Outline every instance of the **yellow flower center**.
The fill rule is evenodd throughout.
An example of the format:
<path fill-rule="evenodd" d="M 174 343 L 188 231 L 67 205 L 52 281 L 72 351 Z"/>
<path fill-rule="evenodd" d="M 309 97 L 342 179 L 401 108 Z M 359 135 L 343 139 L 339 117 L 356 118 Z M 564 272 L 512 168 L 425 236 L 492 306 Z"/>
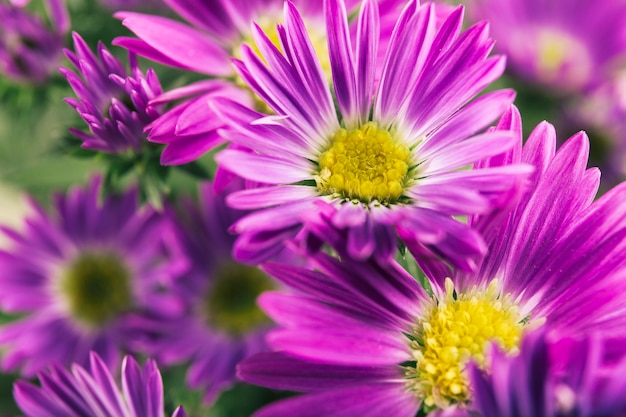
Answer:
<path fill-rule="evenodd" d="M 321 194 L 334 196 L 338 198 L 349 200 L 356 200 L 367 203 L 374 201 L 387 205 L 397 202 L 401 198 L 410 179 L 411 161 L 411 152 L 408 146 L 395 139 L 389 131 L 380 128 L 376 122 L 368 122 L 359 128 L 351 130 L 341 129 L 332 138 L 330 147 L 320 155 L 318 162 L 319 166 L 319 173 L 316 177 L 317 188 Z"/>
<path fill-rule="evenodd" d="M 116 316 L 130 308 L 132 304 L 131 275 L 127 267 L 118 255 L 108 252 L 87 252 L 80 255 L 63 273 L 60 280 L 60 290 L 64 297 L 72 316 L 89 327 L 100 327 Z"/>
<path fill-rule="evenodd" d="M 465 404 L 470 398 L 469 386 L 465 368 L 468 361 L 473 360 L 480 366 L 486 366 L 486 349 L 490 342 L 496 342 L 506 351 L 512 354 L 518 350 L 526 321 L 522 319 L 516 305 L 511 300 L 509 294 L 500 296 L 497 280 L 493 280 L 484 291 L 474 287 L 468 293 L 456 294 L 452 281 L 448 278 L 445 283 L 446 291 L 445 299 L 434 302 L 413 330 L 411 346 L 416 364 L 406 367 L 407 385 L 423 402 L 425 410 L 442 409 L 454 404 Z"/>
<path fill-rule="evenodd" d="M 555 30 L 544 29 L 538 32 L 537 37 L 537 65 L 540 77 L 544 82 L 557 84 L 573 88 L 579 88 L 586 83 L 591 74 L 591 60 L 587 48 L 577 40 L 564 32 Z"/>
<path fill-rule="evenodd" d="M 216 271 L 212 283 L 205 296 L 203 311 L 209 325 L 235 336 L 240 336 L 262 325 L 270 323 L 269 319 L 257 305 L 256 300 L 261 293 L 275 288 L 274 284 L 270 278 L 258 268 L 234 263 L 225 263 Z"/>

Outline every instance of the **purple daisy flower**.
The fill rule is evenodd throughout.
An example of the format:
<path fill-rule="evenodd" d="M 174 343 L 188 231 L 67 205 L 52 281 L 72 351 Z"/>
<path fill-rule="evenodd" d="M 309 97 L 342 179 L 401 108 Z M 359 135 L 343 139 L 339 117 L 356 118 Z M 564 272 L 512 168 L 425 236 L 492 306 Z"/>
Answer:
<path fill-rule="evenodd" d="M 499 51 L 506 54 L 511 71 L 528 80 L 564 92 L 580 92 L 604 80 L 611 70 L 624 55 L 626 51 L 626 5 L 621 0 L 605 0 L 593 2 L 582 0 L 515 0 L 511 1 L 489 0 L 473 0 L 469 3 L 476 19 L 490 19 L 492 32 Z"/>
<path fill-rule="evenodd" d="M 505 131 L 476 134 L 504 112 L 515 96 L 510 89 L 492 92 L 468 104 L 479 92 L 499 76 L 505 67 L 503 57 L 488 57 L 492 46 L 485 23 L 461 32 L 463 7 L 454 8 L 441 23 L 432 4 L 419 5 L 413 0 L 406 6 L 393 32 L 379 82 L 376 82 L 379 15 L 376 1 L 364 1 L 358 19 L 356 44 L 351 43 L 345 4 L 339 0 L 325 1 L 333 89 L 331 93 L 302 19 L 292 2 L 285 5 L 285 26 L 278 26 L 284 54 L 279 51 L 259 26 L 255 26 L 255 39 L 263 60 L 249 47 L 244 47 L 241 60 L 236 63 L 242 77 L 276 114 L 270 117 L 224 99 L 214 99 L 214 109 L 229 119 L 240 134 L 231 136 L 234 143 L 255 150 L 251 153 L 228 149 L 216 156 L 222 167 L 252 181 L 267 183 L 267 187 L 233 193 L 228 204 L 243 209 L 264 209 L 235 224 L 234 231 L 242 235 L 234 248 L 238 259 L 253 263 L 262 261 L 262 255 L 281 248 L 284 240 L 300 232 L 303 224 L 323 212 L 335 228 L 347 230 L 350 255 L 361 259 L 373 255 L 389 256 L 396 248 L 396 233 L 415 254 L 441 258 L 463 269 L 473 269 L 486 247 L 478 234 L 452 217 L 491 211 L 496 200 L 531 170 L 522 164 L 467 170 L 479 159 L 505 152 L 515 144 L 514 136 Z"/>
<path fill-rule="evenodd" d="M 25 5 L 17 2 L 13 4 L 0 3 L 0 62 L 0 72 L 9 77 L 19 82 L 44 83 L 54 73 L 62 55 L 63 39 L 69 28 L 69 16 L 63 0 L 50 0 L 45 2 L 50 16 L 51 27 L 47 26 L 40 18 L 17 6 Z"/>
<path fill-rule="evenodd" d="M 65 50 L 66 56 L 78 71 L 80 75 L 67 68 L 59 69 L 75 92 L 77 98 L 69 98 L 65 100 L 82 118 L 88 124 L 91 134 L 72 128 L 69 131 L 83 142 L 82 148 L 117 154 L 132 151 L 140 154 L 146 143 L 145 127 L 161 115 L 161 107 L 150 105 L 150 100 L 163 93 L 155 71 L 149 68 L 144 77 L 140 69 L 136 57 L 129 53 L 130 75 L 126 71 L 124 65 L 108 51 L 102 43 L 98 44 L 98 57 L 93 53 L 79 35 L 73 34 L 75 52 Z"/>
<path fill-rule="evenodd" d="M 274 325 L 256 304 L 256 297 L 264 291 L 277 288 L 276 283 L 258 268 L 240 264 L 233 260 L 231 254 L 234 237 L 227 232 L 228 227 L 244 213 L 225 206 L 224 195 L 215 194 L 212 184 L 206 183 L 200 189 L 198 206 L 187 201 L 181 213 L 179 234 L 183 249 L 190 260 L 190 270 L 172 282 L 167 290 L 180 298 L 182 306 L 178 315 L 165 314 L 156 305 L 150 316 L 138 318 L 141 329 L 150 329 L 146 339 L 141 342 L 141 348 L 165 364 L 188 363 L 187 382 L 192 389 L 202 388 L 205 392 L 204 401 L 209 403 L 223 390 L 229 388 L 236 380 L 236 365 L 244 358 L 267 349 L 264 340 L 265 334 Z M 234 181 L 225 192 L 242 187 Z"/>
<path fill-rule="evenodd" d="M 2 367 L 5 371 L 20 368 L 23 376 L 31 376 L 52 363 L 68 365 L 73 362 L 85 365 L 88 361 L 89 350 L 97 352 L 111 370 L 118 365 L 122 350 L 133 336 L 126 322 L 130 313 L 145 306 L 156 304 L 165 310 L 171 304 L 167 296 L 156 292 L 155 288 L 183 267 L 170 236 L 170 226 L 162 216 L 151 209 L 138 207 L 138 197 L 135 189 L 120 196 L 109 196 L 99 205 L 100 180 L 95 178 L 85 189 L 73 189 L 65 195 L 57 195 L 55 202 L 56 213 L 47 214 L 33 202 L 34 214 L 27 219 L 23 231 L 1 229 L 10 242 L 0 253 L 0 306 L 5 313 L 20 314 L 16 320 L 0 327 L 0 343 L 2 347 Z"/>
<path fill-rule="evenodd" d="M 284 0 L 165 0 L 167 4 L 184 19 L 189 22 L 191 26 L 167 18 L 127 12 L 116 13 L 117 17 L 123 19 L 123 23 L 141 39 L 122 37 L 115 39 L 115 44 L 160 63 L 207 76 L 212 78 L 170 91 L 153 102 L 157 104 L 185 99 L 150 126 L 149 140 L 167 144 L 160 161 L 165 165 L 186 163 L 198 158 L 210 150 L 230 139 L 230 132 L 221 134 L 218 130 L 226 128 L 223 119 L 208 107 L 208 101 L 215 97 L 227 97 L 249 106 L 255 106 L 263 111 L 268 110 L 267 106 L 250 92 L 237 75 L 231 62 L 232 57 L 240 57 L 241 44 L 253 42 L 252 22 L 256 22 L 264 28 L 273 31 L 271 37 L 278 43 L 278 35 L 273 28 L 281 19 Z M 326 64 L 325 68 L 329 69 L 325 32 L 318 28 L 323 28 L 322 1 L 296 0 L 311 31 L 315 47 Z M 380 0 L 386 19 L 380 24 L 383 28 L 393 23 L 391 17 L 397 13 L 398 7 L 404 0 Z M 358 5 L 359 0 L 346 0 L 351 10 Z"/>
<path fill-rule="evenodd" d="M 520 355 L 510 357 L 495 346 L 492 354 L 489 368 L 492 373 L 487 373 L 475 366 L 471 366 L 469 372 L 475 399 L 475 405 L 483 417 L 623 417 L 626 413 L 626 398 L 623 394 L 626 390 L 626 359 L 610 364 L 606 363 L 605 354 L 607 341 L 596 334 L 579 339 L 551 337 L 543 332 L 534 332 L 527 335 L 522 342 Z"/>
<path fill-rule="evenodd" d="M 586 168 L 588 141 L 584 134 L 575 135 L 555 153 L 555 133 L 551 126 L 544 122 L 533 133 L 522 151 L 519 146 L 507 154 L 485 161 L 489 165 L 500 165 L 522 160 L 535 166 L 536 171 L 522 200 L 512 212 L 477 217 L 471 220 L 476 225 L 484 225 L 490 251 L 475 274 L 459 271 L 445 279 L 432 270 L 427 290 L 397 264 L 373 259 L 357 263 L 339 249 L 343 262 L 320 251 L 311 258 L 320 272 L 279 264 L 267 264 L 264 268 L 268 273 L 295 289 L 297 293 L 266 293 L 258 300 L 263 309 L 281 328 L 268 333 L 268 344 L 278 352 L 258 355 L 240 364 L 240 376 L 246 381 L 274 388 L 302 391 L 308 394 L 268 406 L 255 416 L 379 416 L 383 414 L 412 417 L 420 410 L 429 415 L 443 415 L 458 408 L 467 414 L 473 407 L 466 366 L 470 358 L 484 368 L 489 355 L 485 348 L 493 341 L 510 354 L 519 351 L 522 336 L 531 329 L 542 326 L 576 337 L 601 329 L 614 337 L 624 338 L 626 331 L 625 265 L 626 219 L 623 215 L 626 198 L 626 183 L 610 191 L 592 204 L 599 178 L 599 171 Z M 498 128 L 519 132 L 521 124 L 517 115 L 511 111 L 502 120 Z"/>
<path fill-rule="evenodd" d="M 72 365 L 71 372 L 59 366 L 52 366 L 49 370 L 39 373 L 40 387 L 24 381 L 15 382 L 14 397 L 26 417 L 71 417 L 100 416 L 123 417 L 163 417 L 164 401 L 162 379 L 156 363 L 152 360 L 148 360 L 142 369 L 132 356 L 125 356 L 122 365 L 121 389 L 115 381 L 106 365 L 98 355 L 92 352 L 89 358 L 89 365 L 86 369 L 76 364 Z M 186 417 L 182 407 L 178 407 L 171 417 Z"/>

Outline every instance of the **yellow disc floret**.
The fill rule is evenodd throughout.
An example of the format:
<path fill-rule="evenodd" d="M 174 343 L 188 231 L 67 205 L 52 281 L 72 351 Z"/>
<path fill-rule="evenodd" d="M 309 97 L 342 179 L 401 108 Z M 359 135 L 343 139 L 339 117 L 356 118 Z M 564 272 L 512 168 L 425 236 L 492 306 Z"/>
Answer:
<path fill-rule="evenodd" d="M 62 274 L 59 281 L 60 290 L 70 312 L 75 319 L 87 327 L 99 328 L 132 306 L 131 272 L 120 256 L 111 252 L 98 252 L 94 251 L 81 254 L 68 266 Z"/>
<path fill-rule="evenodd" d="M 579 40 L 565 32 L 558 30 L 545 29 L 537 32 L 535 43 L 536 45 L 537 60 L 536 64 L 538 72 L 538 76 L 540 80 L 546 83 L 556 84 L 573 89 L 580 88 L 588 81 L 592 74 L 592 65 L 593 61 L 590 56 L 588 49 Z"/>
<path fill-rule="evenodd" d="M 259 327 L 269 324 L 270 320 L 258 306 L 256 302 L 258 296 L 263 292 L 275 289 L 274 282 L 259 268 L 231 262 L 225 262 L 215 271 L 210 288 L 204 297 L 202 315 L 206 318 L 209 325 L 234 337 L 239 337 Z"/>
<path fill-rule="evenodd" d="M 321 194 L 331 195 L 348 200 L 357 200 L 368 203 L 375 200 L 383 204 L 396 203 L 402 195 L 407 185 L 411 163 L 411 152 L 408 146 L 396 140 L 388 130 L 380 129 L 376 122 L 367 122 L 359 128 L 351 130 L 341 129 L 332 138 L 330 147 L 320 155 L 318 162 L 319 166 L 319 173 L 316 177 L 317 187 Z"/>
<path fill-rule="evenodd" d="M 414 366 L 407 367 L 408 387 L 415 392 L 422 401 L 426 410 L 448 407 L 452 404 L 463 404 L 469 400 L 470 395 L 465 367 L 470 358 L 480 366 L 484 366 L 486 350 L 491 342 L 495 342 L 508 353 L 514 353 L 518 350 L 525 323 L 509 295 L 500 296 L 497 280 L 492 281 L 486 289 L 480 290 L 476 287 L 465 293 L 456 295 L 451 279 L 447 279 L 445 299 L 436 301 L 428 309 L 413 331 L 411 346 L 415 362 Z"/>

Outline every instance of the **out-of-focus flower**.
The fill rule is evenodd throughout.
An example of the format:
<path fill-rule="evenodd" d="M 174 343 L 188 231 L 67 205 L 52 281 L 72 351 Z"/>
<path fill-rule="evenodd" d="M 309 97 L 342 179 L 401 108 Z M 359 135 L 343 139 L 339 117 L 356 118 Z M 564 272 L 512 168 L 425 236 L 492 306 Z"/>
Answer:
<path fill-rule="evenodd" d="M 38 84 L 46 82 L 56 70 L 61 58 L 65 35 L 69 29 L 69 16 L 63 0 L 50 0 L 46 2 L 50 16 L 51 28 L 39 17 L 20 7 L 26 4 L 18 3 L 12 4 L 0 3 L 0 73 L 5 75 L 19 82 L 26 82 Z"/>
<path fill-rule="evenodd" d="M 318 251 L 311 259 L 320 272 L 313 272 L 286 265 L 267 264 L 264 270 L 298 291 L 294 294 L 275 292 L 262 295 L 258 303 L 281 328 L 268 333 L 268 344 L 278 352 L 260 354 L 240 364 L 240 374 L 244 380 L 274 388 L 302 391 L 308 394 L 268 406 L 255 416 L 340 416 L 347 417 L 388 415 L 414 417 L 419 409 L 430 415 L 470 415 L 473 399 L 466 368 L 469 359 L 488 370 L 489 345 L 496 342 L 506 353 L 518 353 L 523 335 L 531 329 L 543 326 L 575 338 L 601 330 L 622 341 L 626 335 L 625 265 L 626 221 L 624 217 L 626 182 L 592 203 L 599 180 L 598 170 L 586 169 L 588 142 L 584 134 L 575 135 L 555 153 L 555 131 L 545 122 L 534 131 L 525 146 L 483 162 L 495 166 L 522 160 L 536 167 L 529 189 L 513 211 L 472 218 L 472 223 L 484 231 L 490 251 L 476 272 L 429 271 L 430 292 L 395 263 L 355 262 L 339 251 L 342 261 Z M 507 113 L 498 128 L 519 132 L 521 123 L 515 113 Z M 623 342 L 615 348 L 625 353 Z"/>
<path fill-rule="evenodd" d="M 579 338 L 562 338 L 539 331 L 528 334 L 522 342 L 519 355 L 510 356 L 494 345 L 489 364 L 490 372 L 486 372 L 474 365 L 470 366 L 469 372 L 476 407 L 480 412 L 482 417 L 623 417 L 626 413 L 626 360 L 622 359 L 615 363 L 608 362 L 605 357 L 607 343 L 613 343 L 597 334 L 589 335 Z"/>
<path fill-rule="evenodd" d="M 236 380 L 236 364 L 250 355 L 266 350 L 264 339 L 266 332 L 274 325 L 256 304 L 256 297 L 264 291 L 277 288 L 277 283 L 258 268 L 240 264 L 233 260 L 231 253 L 234 238 L 226 229 L 244 213 L 225 206 L 224 195 L 215 194 L 210 183 L 201 186 L 198 206 L 188 201 L 181 207 L 179 236 L 183 243 L 182 248 L 190 260 L 190 270 L 172 282 L 167 290 L 181 298 L 183 307 L 178 315 L 164 314 L 158 305 L 153 307 L 151 315 L 140 319 L 140 329 L 151 329 L 147 338 L 141 344 L 141 348 L 165 364 L 188 363 L 187 382 L 192 389 L 200 388 L 205 390 L 204 400 L 211 403 L 222 390 L 229 388 Z M 242 186 L 234 181 L 226 192 Z"/>
<path fill-rule="evenodd" d="M 73 34 L 75 52 L 66 49 L 66 55 L 78 72 L 78 74 L 67 68 L 59 68 L 78 98 L 67 98 L 66 102 L 75 109 L 89 127 L 90 134 L 74 128 L 69 130 L 83 142 L 82 148 L 117 154 L 132 151 L 139 154 L 147 144 L 144 128 L 161 115 L 161 107 L 148 104 L 151 100 L 162 93 L 156 73 L 149 68 L 144 77 L 133 54 L 129 55 L 130 74 L 128 74 L 123 64 L 109 52 L 103 44 L 99 44 L 97 58 L 78 34 Z"/>
<path fill-rule="evenodd" d="M 87 369 L 75 364 L 71 366 L 71 372 L 57 365 L 39 374 L 40 387 L 24 381 L 17 381 L 14 388 L 14 397 L 26 417 L 97 416 L 126 417 L 164 417 L 164 403 L 162 379 L 156 363 L 149 359 L 142 369 L 132 356 L 126 356 L 123 361 L 121 372 L 122 376 L 121 387 L 117 384 L 106 365 L 96 353 L 92 352 L 89 358 L 89 365 Z M 171 417 L 186 417 L 182 407 L 178 407 Z"/>
<path fill-rule="evenodd" d="M 490 21 L 492 35 L 496 41 L 496 48 L 507 56 L 510 70 L 525 79 L 561 93 L 578 93 L 601 83 L 610 73 L 619 58 L 623 58 L 626 51 L 626 4 L 620 0 L 606 0 L 590 2 L 583 0 L 472 0 L 468 2 L 475 20 L 485 19 Z"/>
<path fill-rule="evenodd" d="M 606 81 L 572 101 L 565 110 L 566 122 L 571 125 L 585 128 L 596 132 L 598 136 L 595 143 L 598 151 L 596 157 L 597 161 L 601 164 L 603 175 L 603 183 L 612 185 L 626 179 L 626 67 L 615 71 Z"/>
<path fill-rule="evenodd" d="M 241 44 L 253 42 L 252 22 L 256 22 L 267 32 L 277 46 L 281 41 L 275 25 L 281 21 L 284 0 L 164 0 L 172 9 L 189 22 L 191 26 L 164 17 L 122 12 L 115 15 L 141 39 L 121 37 L 113 42 L 157 62 L 212 77 L 168 92 L 154 102 L 160 103 L 185 99 L 181 104 L 173 108 L 151 126 L 149 139 L 155 142 L 168 144 L 161 157 L 162 164 L 182 164 L 195 160 L 210 150 L 230 139 L 231 132 L 220 135 L 218 130 L 226 127 L 223 119 L 209 108 L 208 102 L 215 97 L 225 97 L 264 111 L 268 110 L 267 105 L 253 95 L 237 75 L 231 62 L 232 58 L 241 56 Z M 324 68 L 329 71 L 326 34 L 323 29 L 323 1 L 295 0 L 303 15 L 315 48 Z M 398 6 L 405 0 L 380 0 L 383 17 L 381 21 L 382 33 L 387 35 L 380 42 L 386 42 L 392 26 L 398 11 Z M 351 11 L 357 7 L 359 0 L 346 0 L 347 6 Z M 356 36 L 354 24 L 351 35 Z"/>
<path fill-rule="evenodd" d="M 15 320 L 0 327 L 0 343 L 2 347 L 2 366 L 4 370 L 20 369 L 24 376 L 31 376 L 52 363 L 67 365 L 71 363 L 86 364 L 90 350 L 97 352 L 111 369 L 117 366 L 123 350 L 132 336 L 126 323 L 130 313 L 144 306 L 155 304 L 164 310 L 169 308 L 170 300 L 155 289 L 183 266 L 184 261 L 177 257 L 176 247 L 170 240 L 170 226 L 162 216 L 150 209 L 138 207 L 137 191 L 130 191 L 121 196 L 109 196 L 99 205 L 99 179 L 93 179 L 88 187 L 73 189 L 65 195 L 58 195 L 55 201 L 55 212 L 49 214 L 33 203 L 34 214 L 28 218 L 21 233 L 3 227 L 3 233 L 10 241 L 0 252 L 0 305 L 4 312 L 19 315 Z"/>
<path fill-rule="evenodd" d="M 213 105 L 240 133 L 231 139 L 254 153 L 228 149 L 216 156 L 224 169 L 269 186 L 234 193 L 228 200 L 233 207 L 244 209 L 266 209 L 250 215 L 235 224 L 233 230 L 241 235 L 234 249 L 239 259 L 252 263 L 262 261 L 263 254 L 281 249 L 285 239 L 297 235 L 308 220 L 320 216 L 329 217 L 333 227 L 348 231 L 349 255 L 359 258 L 394 254 L 398 236 L 420 258 L 442 258 L 460 268 L 472 270 L 485 249 L 481 236 L 451 216 L 489 212 L 500 195 L 507 192 L 532 169 L 522 164 L 471 170 L 467 168 L 482 158 L 502 153 L 514 146 L 515 138 L 507 131 L 476 134 L 504 112 L 515 96 L 511 90 L 498 90 L 469 102 L 504 71 L 504 57 L 488 57 L 492 46 L 486 25 L 478 25 L 462 32 L 463 7 L 451 11 L 443 23 L 438 22 L 433 4 L 409 3 L 398 20 L 388 48 L 379 82 L 376 82 L 379 15 L 376 1 L 365 1 L 358 18 L 357 41 L 352 44 L 344 1 L 325 1 L 332 81 L 331 89 L 298 10 L 290 2 L 285 5 L 285 27 L 280 29 L 284 49 L 281 53 L 259 26 L 255 26 L 255 37 L 262 59 L 249 46 L 242 50 L 242 60 L 236 62 L 240 75 L 276 114 L 269 117 L 226 99 L 214 99 Z"/>

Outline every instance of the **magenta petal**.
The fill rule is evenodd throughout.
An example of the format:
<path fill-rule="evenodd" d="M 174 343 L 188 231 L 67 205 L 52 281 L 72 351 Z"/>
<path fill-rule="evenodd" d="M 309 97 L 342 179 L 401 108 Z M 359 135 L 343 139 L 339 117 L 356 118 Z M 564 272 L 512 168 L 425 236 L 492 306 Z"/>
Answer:
<path fill-rule="evenodd" d="M 149 102 L 152 105 L 162 104 L 166 103 L 184 98 L 201 94 L 213 93 L 225 90 L 233 89 L 232 85 L 222 80 L 203 80 L 174 89 L 162 94 Z"/>
<path fill-rule="evenodd" d="M 396 381 L 402 377 L 402 372 L 400 368 L 389 367 L 339 366 L 335 364 L 313 363 L 300 360 L 277 352 L 278 353 L 260 353 L 242 362 L 238 367 L 238 374 L 244 381 L 265 386 L 270 388 L 305 392 L 312 392 L 339 389 L 363 384 L 364 379 Z"/>
<path fill-rule="evenodd" d="M 119 12 L 115 16 L 123 20 L 123 24 L 149 45 L 179 64 L 203 74 L 218 76 L 227 76 L 233 73 L 230 64 L 230 58 L 226 51 L 215 41 L 203 33 L 188 26 L 170 19 L 130 12 Z"/>
<path fill-rule="evenodd" d="M 183 407 L 182 406 L 178 406 L 172 415 L 172 417 L 186 417 L 186 414 Z"/>
<path fill-rule="evenodd" d="M 201 97 L 189 103 L 179 117 L 176 123 L 174 134 L 182 136 L 190 136 L 208 133 L 224 126 L 224 121 L 211 111 L 208 102 L 206 94 Z"/>
<path fill-rule="evenodd" d="M 325 0 L 325 7 L 326 25 L 328 29 L 328 41 L 330 58 L 336 97 L 342 113 L 348 124 L 355 124 L 358 110 L 357 94 L 357 84 L 352 47 L 350 40 L 346 11 L 344 2 L 336 0 Z"/>
<path fill-rule="evenodd" d="M 328 391 L 323 393 L 306 395 L 278 402 L 266 407 L 254 414 L 254 417 L 321 417 L 379 417 L 387 415 L 397 417 L 414 417 L 419 409 L 420 404 L 416 397 L 404 388 L 402 384 L 373 384 L 368 386 Z"/>
<path fill-rule="evenodd" d="M 312 198 L 318 196 L 314 188 L 305 186 L 280 186 L 276 187 L 264 187 L 240 191 L 229 196 L 229 203 L 234 207 L 245 210 L 261 208 L 279 205 L 284 203 L 288 203 L 293 201 Z"/>
<path fill-rule="evenodd" d="M 370 327 L 363 323 L 361 328 L 344 328 L 310 329 L 276 330 L 269 333 L 267 337 L 268 342 L 273 348 L 304 359 L 347 365 L 359 365 L 365 363 L 372 365 L 394 365 L 411 359 L 408 345 L 397 331 L 385 331 Z"/>
<path fill-rule="evenodd" d="M 186 65 L 178 62 L 170 57 L 165 55 L 142 40 L 128 37 L 118 37 L 113 40 L 112 44 L 126 49 L 136 54 L 144 57 L 150 60 L 166 65 L 187 70 L 192 70 Z"/>
<path fill-rule="evenodd" d="M 68 414 L 68 410 L 49 398 L 41 389 L 29 383 L 22 381 L 17 381 L 14 387 L 14 396 L 15 400 L 23 412 L 27 413 L 28 416 L 55 417 Z"/>
<path fill-rule="evenodd" d="M 216 155 L 216 160 L 227 169 L 245 178 L 255 181 L 271 184 L 287 184 L 309 179 L 311 178 L 311 172 L 312 168 L 310 162 L 303 160 L 293 159 L 289 160 L 281 159 L 269 156 L 259 155 L 241 151 L 227 149 Z"/>
<path fill-rule="evenodd" d="M 266 292 L 261 295 L 258 300 L 258 304 L 263 310 L 269 316 L 279 325 L 283 327 L 296 329 L 307 328 L 318 328 L 322 329 L 331 326 L 341 326 L 345 328 L 356 327 L 360 325 L 357 318 L 351 316 L 350 312 L 346 310 L 332 309 L 320 302 L 304 296 L 288 294 L 284 294 L 276 292 Z"/>
<path fill-rule="evenodd" d="M 164 165 L 178 165 L 187 163 L 197 159 L 215 147 L 225 142 L 224 138 L 220 136 L 217 132 L 211 132 L 205 135 L 172 137 L 161 155 L 161 163 Z"/>

